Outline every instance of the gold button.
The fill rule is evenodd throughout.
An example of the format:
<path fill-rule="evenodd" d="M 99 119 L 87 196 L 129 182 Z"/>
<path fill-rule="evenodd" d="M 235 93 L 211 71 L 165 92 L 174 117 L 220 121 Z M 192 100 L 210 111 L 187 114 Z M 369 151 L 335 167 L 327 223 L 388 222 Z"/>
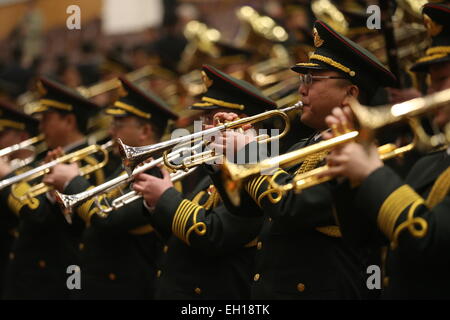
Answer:
<path fill-rule="evenodd" d="M 197 287 L 197 288 L 194 289 L 194 292 L 199 295 L 201 294 L 201 289 Z"/>
<path fill-rule="evenodd" d="M 38 263 L 39 267 L 41 268 L 45 268 L 46 266 L 46 262 L 44 260 L 40 260 Z"/>
<path fill-rule="evenodd" d="M 113 281 L 116 280 L 116 275 L 113 273 L 109 273 L 108 278 L 109 276 L 109 279 Z"/>
<path fill-rule="evenodd" d="M 14 260 L 15 259 L 15 255 L 12 251 L 10 254 L 9 252 L 9 258 L 10 260 Z"/>
<path fill-rule="evenodd" d="M 260 273 L 259 275 L 258 273 L 254 275 L 254 280 L 255 282 L 259 280 L 260 278 Z"/>
<path fill-rule="evenodd" d="M 156 277 L 157 275 L 158 279 L 161 275 L 162 273 L 162 270 L 158 270 L 157 273 Z"/>
<path fill-rule="evenodd" d="M 269 217 L 268 220 L 270 222 L 272 222 L 272 218 Z"/>
<path fill-rule="evenodd" d="M 383 287 L 388 287 L 389 285 L 389 276 L 388 278 L 387 276 L 383 278 Z"/>
<path fill-rule="evenodd" d="M 20 234 L 16 229 L 13 234 L 14 237 L 17 238 L 21 235 Z"/>
<path fill-rule="evenodd" d="M 297 288 L 297 289 L 299 292 L 303 292 L 305 289 L 305 285 L 302 283 L 298 283 Z"/>
<path fill-rule="evenodd" d="M 80 251 L 83 250 L 85 245 L 83 244 L 85 243 L 80 243 L 79 245 L 79 249 Z"/>
<path fill-rule="evenodd" d="M 166 244 L 163 249 L 163 252 L 166 253 L 168 252 L 168 248 L 169 248 Z"/>
<path fill-rule="evenodd" d="M 262 242 L 258 242 L 257 245 L 257 250 L 261 250 L 262 246 Z"/>

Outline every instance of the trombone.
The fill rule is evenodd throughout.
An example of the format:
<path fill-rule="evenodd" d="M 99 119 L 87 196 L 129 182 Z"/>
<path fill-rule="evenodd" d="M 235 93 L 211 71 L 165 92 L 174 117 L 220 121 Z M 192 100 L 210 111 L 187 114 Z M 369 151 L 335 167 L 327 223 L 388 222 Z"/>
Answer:
<path fill-rule="evenodd" d="M 117 189 L 121 190 L 121 187 L 125 186 L 134 180 L 135 176 L 157 166 L 161 165 L 164 161 L 163 156 L 159 158 L 142 164 L 134 170 L 131 176 L 125 175 L 121 175 L 93 188 L 77 194 L 69 195 L 56 191 L 56 198 L 66 212 L 72 213 L 73 209 L 92 197 L 96 197 L 107 194 L 113 190 Z M 104 213 L 109 212 L 125 205 L 141 197 L 142 196 L 133 191 L 124 194 L 112 201 L 110 206 L 108 202 L 107 210 L 99 205 L 100 210 Z M 172 182 L 178 181 L 195 170 L 197 168 L 191 168 L 186 171 L 179 171 L 175 173 L 171 173 L 171 178 Z M 177 150 L 165 156 L 170 161 L 181 158 L 183 152 L 191 149 L 186 147 Z"/>
<path fill-rule="evenodd" d="M 284 130 L 278 135 L 259 140 L 259 142 L 267 143 L 281 138 L 286 135 L 290 128 L 289 118 L 287 112 L 302 109 L 303 103 L 300 101 L 291 106 L 281 109 L 268 111 L 252 116 L 225 123 L 215 127 L 197 132 L 184 136 L 155 144 L 141 147 L 133 147 L 126 145 L 118 138 L 117 141 L 122 158 L 123 166 L 127 173 L 131 175 L 136 166 L 156 152 L 161 152 L 173 149 L 176 145 L 185 145 L 185 144 L 193 141 L 195 142 L 201 139 L 203 140 L 228 129 L 235 129 L 247 124 L 257 123 L 275 116 L 281 117 L 285 122 Z"/>
<path fill-rule="evenodd" d="M 25 194 L 18 194 L 17 189 L 14 185 L 20 183 L 27 182 L 43 176 L 49 172 L 50 172 L 51 168 L 58 164 L 67 162 L 69 163 L 73 163 L 81 160 L 92 154 L 99 152 L 103 155 L 103 160 L 95 165 L 87 165 L 81 168 L 80 169 L 80 175 L 87 175 L 105 166 L 109 158 L 108 150 L 112 147 L 114 142 L 111 140 L 102 145 L 92 145 L 63 156 L 30 170 L 16 176 L 5 179 L 0 181 L 0 190 L 1 190 L 11 185 L 11 195 L 19 201 L 23 201 L 26 199 L 30 199 L 47 192 L 51 190 L 51 187 L 43 183 L 39 183 L 27 189 Z"/>
<path fill-rule="evenodd" d="M 445 131 L 428 135 L 417 117 L 444 107 L 450 107 L 450 88 L 442 91 L 423 97 L 410 100 L 402 103 L 374 108 L 362 106 L 355 100 L 349 104 L 360 127 L 359 131 L 353 131 L 347 132 L 325 141 L 275 157 L 264 160 L 256 164 L 235 164 L 225 161 L 223 168 L 223 176 L 225 188 L 232 203 L 236 205 L 240 204 L 240 191 L 244 181 L 264 171 L 269 171 L 280 167 L 285 168 L 300 163 L 310 155 L 332 149 L 337 146 L 355 140 L 359 137 L 363 141 L 367 141 L 373 137 L 375 131 L 390 124 L 407 121 L 413 132 L 414 137 L 411 143 L 398 147 L 393 144 L 387 144 L 379 147 L 378 151 L 382 160 L 386 160 L 403 154 L 415 148 L 424 151 L 434 150 L 450 143 L 450 123 L 445 127 Z M 292 182 L 281 186 L 270 180 L 275 196 L 269 194 L 269 200 L 276 204 L 281 198 L 281 193 L 294 189 L 296 192 L 332 179 L 328 177 L 319 178 L 318 175 L 328 168 L 323 166 L 302 174 L 295 176 Z"/>

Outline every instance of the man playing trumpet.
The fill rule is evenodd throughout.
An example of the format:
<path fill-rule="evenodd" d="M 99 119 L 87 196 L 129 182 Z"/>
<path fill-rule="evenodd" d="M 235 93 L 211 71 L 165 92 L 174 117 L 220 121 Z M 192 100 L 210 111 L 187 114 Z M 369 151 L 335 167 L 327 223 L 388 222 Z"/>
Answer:
<path fill-rule="evenodd" d="M 9 264 L 6 275 L 4 298 L 9 299 L 63 299 L 67 297 L 69 292 L 66 286 L 67 275 L 66 271 L 68 266 L 78 263 L 76 249 L 76 245 L 82 229 L 82 224 L 78 221 L 68 224 L 50 194 L 42 194 L 36 197 L 27 195 L 34 181 L 38 179 L 27 181 L 21 181 L 2 190 L 0 200 L 5 213 L 16 215 L 19 219 L 16 235 L 9 257 Z M 84 134 L 87 129 L 87 122 L 89 117 L 98 110 L 97 106 L 70 89 L 46 78 L 41 78 L 38 84 L 39 92 L 41 96 L 39 103 L 33 112 L 41 114 L 40 125 L 40 130 L 45 136 L 45 141 L 49 149 L 59 149 L 48 156 L 48 160 L 62 151 L 68 153 L 87 146 Z M 92 181 L 98 183 L 103 182 L 103 173 L 101 169 L 92 175 Z M 95 164 L 99 161 L 92 155 L 80 162 L 84 164 Z M 41 164 L 34 162 L 30 167 L 37 167 Z M 19 172 L 13 172 L 13 176 Z"/>
<path fill-rule="evenodd" d="M 149 216 L 153 225 L 167 242 L 160 257 L 160 268 L 157 273 L 156 292 L 155 299 L 248 299 L 250 295 L 250 286 L 254 255 L 257 248 L 254 240 L 260 231 L 263 220 L 252 211 L 242 212 L 238 215 L 228 212 L 210 178 L 205 176 L 186 198 L 174 189 L 166 171 L 163 180 L 143 174 L 138 176 L 133 187 L 136 191 L 142 193 L 150 212 Z M 208 88 L 202 97 L 202 101 L 194 104 L 192 108 L 205 111 L 205 124 L 209 127 L 214 124 L 214 117 L 218 112 L 233 111 L 243 115 L 252 115 L 260 113 L 266 109 L 274 109 L 276 104 L 262 95 L 257 89 L 244 81 L 236 79 L 208 65 L 203 65 L 204 83 Z"/>
<path fill-rule="evenodd" d="M 349 299 L 364 298 L 366 281 L 363 276 L 367 267 L 365 253 L 357 247 L 348 245 L 343 239 L 335 217 L 331 186 L 327 183 L 313 187 L 299 194 L 292 190 L 283 194 L 272 188 L 271 180 L 280 185 L 288 184 L 295 174 L 307 172 L 319 166 L 325 159 L 326 151 L 308 157 L 301 163 L 285 170 L 279 169 L 271 175 L 259 175 L 245 182 L 240 206 L 228 209 L 236 214 L 247 212 L 266 216 L 265 223 L 259 238 L 255 272 L 253 277 L 252 298 L 257 299 Z M 299 63 L 291 69 L 300 74 L 301 83 L 299 89 L 304 107 L 300 120 L 317 131 L 314 135 L 294 145 L 290 150 L 295 150 L 314 144 L 322 139 L 321 135 L 327 128 L 325 118 L 335 106 L 344 106 L 352 99 L 356 98 L 367 103 L 381 86 L 392 86 L 395 82 L 395 77 L 371 54 L 345 37 L 339 34 L 322 21 L 316 21 L 314 29 L 314 43 L 316 48 L 308 63 Z M 227 119 L 232 120 L 234 115 L 226 115 Z M 214 179 L 220 186 L 220 179 Z M 218 189 L 224 191 L 224 185 Z M 225 191 L 220 196 L 225 197 Z"/>
<path fill-rule="evenodd" d="M 422 157 L 413 167 L 404 181 L 391 169 L 381 161 L 375 145 L 366 146 L 353 142 L 334 149 L 328 158 L 329 170 L 324 174 L 348 178 L 352 185 L 357 187 L 350 190 L 348 186 L 343 185 L 340 194 L 351 194 L 349 202 L 353 204 L 352 210 L 347 204 L 344 210 L 338 210 L 340 220 L 350 239 L 365 244 L 369 243 L 387 244 L 389 248 L 385 261 L 383 299 L 402 299 L 449 298 L 448 286 L 450 280 L 447 274 L 449 263 L 447 256 L 449 245 L 449 224 L 450 198 L 449 194 L 450 182 L 450 149 L 434 152 Z M 432 39 L 432 45 L 424 56 L 412 67 L 412 71 L 429 73 L 431 83 L 429 94 L 450 88 L 450 24 L 450 8 L 447 4 L 425 4 L 423 9 L 424 19 Z M 352 126 L 352 115 L 349 109 L 335 109 L 327 119 L 328 125 L 337 127 Z M 450 110 L 448 106 L 438 110 L 433 120 L 436 127 L 446 131 L 448 147 Z"/>
<path fill-rule="evenodd" d="M 143 213 L 147 211 L 143 206 L 142 201 L 135 201 L 106 214 L 101 211 L 105 207 L 107 202 L 128 191 L 128 186 L 124 185 L 108 193 L 86 201 L 75 209 L 74 213 L 81 217 L 86 224 L 86 228 L 79 244 L 80 264 L 82 272 L 81 284 L 82 290 L 74 291 L 73 299 L 152 299 L 153 291 L 156 259 L 159 242 L 153 228 Z M 163 135 L 169 120 L 176 120 L 177 116 L 171 111 L 166 103 L 149 91 L 145 92 L 121 76 L 120 98 L 112 105 L 105 109 L 106 114 L 113 116 L 112 126 L 110 132 L 112 139 L 120 138 L 125 144 L 137 147 L 157 143 Z M 91 187 L 89 182 L 83 177 L 79 176 L 77 170 L 69 165 L 65 165 L 61 170 L 55 170 L 48 176 L 55 184 L 59 191 L 70 194 L 75 194 L 86 190 Z M 125 174 L 122 168 L 118 168 L 109 179 Z M 155 167 L 146 172 L 161 177 L 159 169 Z"/>
<path fill-rule="evenodd" d="M 35 119 L 27 115 L 16 110 L 11 106 L 5 102 L 0 102 L 0 150 L 6 150 L 5 148 L 16 145 L 25 140 L 37 135 L 39 122 Z M 17 217 L 9 212 L 2 211 L 0 215 L 0 276 L 0 296 L 3 288 L 3 281 L 11 245 L 14 239 L 15 229 L 17 225 Z M 18 163 L 21 167 L 22 162 L 27 163 L 29 159 L 34 158 L 35 154 L 30 148 L 26 148 L 11 152 L 0 158 L 0 179 L 9 174 L 15 168 L 14 162 Z"/>

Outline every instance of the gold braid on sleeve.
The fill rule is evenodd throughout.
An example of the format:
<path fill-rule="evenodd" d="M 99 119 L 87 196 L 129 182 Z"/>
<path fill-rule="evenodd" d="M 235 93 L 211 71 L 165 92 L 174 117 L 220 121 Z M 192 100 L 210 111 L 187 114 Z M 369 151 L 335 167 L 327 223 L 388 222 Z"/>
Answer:
<path fill-rule="evenodd" d="M 403 185 L 390 194 L 388 198 L 383 203 L 381 207 L 377 218 L 377 222 L 380 229 L 391 242 L 392 249 L 396 248 L 398 243 L 397 239 L 401 231 L 407 228 L 414 237 L 423 237 L 427 231 L 427 222 L 422 218 L 418 217 L 414 217 L 414 212 L 419 205 L 424 204 L 424 200 L 408 185 Z M 396 224 L 400 216 L 407 207 L 410 207 L 406 221 L 402 223 L 394 230 Z M 419 226 L 420 228 L 416 230 L 415 226 Z"/>

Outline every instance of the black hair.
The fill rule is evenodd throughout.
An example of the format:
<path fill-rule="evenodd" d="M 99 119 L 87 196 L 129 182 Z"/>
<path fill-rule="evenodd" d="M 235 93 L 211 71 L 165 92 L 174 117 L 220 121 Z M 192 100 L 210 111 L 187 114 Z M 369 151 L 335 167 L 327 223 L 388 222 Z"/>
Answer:
<path fill-rule="evenodd" d="M 155 139 L 159 141 L 163 136 L 165 131 L 165 126 L 159 125 L 154 121 L 149 120 L 137 117 L 134 117 L 138 123 L 139 125 L 143 126 L 147 124 L 149 124 L 151 127 L 155 137 Z"/>
<path fill-rule="evenodd" d="M 88 132 L 88 124 L 89 116 L 84 115 L 82 116 L 78 116 L 74 113 L 67 112 L 63 111 L 54 110 L 54 111 L 59 113 L 62 116 L 74 115 L 74 116 L 76 120 L 76 125 L 79 132 L 83 134 L 87 134 Z"/>
<path fill-rule="evenodd" d="M 357 86 L 359 91 L 357 99 L 359 103 L 363 104 L 364 105 L 368 105 L 373 95 L 367 90 L 363 87 L 359 85 L 354 83 L 349 79 L 346 76 L 345 79 L 337 79 L 337 84 L 342 87 L 353 85 Z"/>

